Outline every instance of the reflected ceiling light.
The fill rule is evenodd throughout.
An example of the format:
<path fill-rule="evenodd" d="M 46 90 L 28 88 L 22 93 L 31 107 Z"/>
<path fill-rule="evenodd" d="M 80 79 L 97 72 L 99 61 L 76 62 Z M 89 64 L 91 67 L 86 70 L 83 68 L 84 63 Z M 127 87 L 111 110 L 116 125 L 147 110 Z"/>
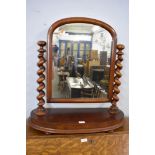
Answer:
<path fill-rule="evenodd" d="M 100 30 L 100 27 L 98 26 L 93 26 L 92 31 L 94 32 Z"/>
<path fill-rule="evenodd" d="M 63 30 L 62 28 L 59 32 L 59 36 L 63 36 L 66 35 L 64 28 Z"/>

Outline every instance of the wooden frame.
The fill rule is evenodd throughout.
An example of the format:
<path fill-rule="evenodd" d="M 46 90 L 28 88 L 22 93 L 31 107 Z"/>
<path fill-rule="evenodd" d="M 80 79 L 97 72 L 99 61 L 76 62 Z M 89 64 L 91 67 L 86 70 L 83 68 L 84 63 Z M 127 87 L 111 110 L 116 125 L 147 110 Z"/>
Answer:
<path fill-rule="evenodd" d="M 53 24 L 52 25 L 49 29 L 48 33 L 47 50 L 47 74 L 46 81 L 47 79 L 46 86 L 46 95 L 47 103 L 97 103 L 106 102 L 110 102 L 112 101 L 113 91 L 114 74 L 115 68 L 116 47 L 117 41 L 117 35 L 114 29 L 109 25 L 101 21 L 94 19 L 82 17 L 74 17 L 70 18 L 66 18 L 61 20 L 59 20 Z M 65 24 L 69 24 L 71 23 L 84 23 L 97 25 L 105 29 L 111 34 L 112 40 L 111 60 L 110 69 L 110 74 L 109 87 L 108 98 L 103 98 L 79 99 L 73 98 L 75 99 L 67 99 L 61 98 L 63 99 L 56 98 L 52 98 L 52 60 L 52 35 L 55 29 L 60 26 Z"/>

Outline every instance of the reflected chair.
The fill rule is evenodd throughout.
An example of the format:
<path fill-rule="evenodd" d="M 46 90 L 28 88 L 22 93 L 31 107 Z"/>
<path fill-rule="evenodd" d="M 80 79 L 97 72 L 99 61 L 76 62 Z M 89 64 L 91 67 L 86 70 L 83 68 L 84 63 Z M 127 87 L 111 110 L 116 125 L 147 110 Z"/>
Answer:
<path fill-rule="evenodd" d="M 65 58 L 63 57 L 61 58 L 60 59 L 60 67 L 65 65 Z"/>
<path fill-rule="evenodd" d="M 107 93 L 108 91 L 109 79 L 109 75 L 105 75 L 104 78 L 105 79 L 100 80 L 100 85 Z"/>
<path fill-rule="evenodd" d="M 101 94 L 101 92 L 102 88 L 98 85 L 96 83 L 94 84 L 94 88 L 93 97 L 96 98 L 100 98 Z"/>
<path fill-rule="evenodd" d="M 66 79 L 69 75 L 70 74 L 65 74 L 62 72 L 63 73 L 59 75 L 59 83 L 58 84 L 60 91 L 64 91 L 66 86 Z"/>

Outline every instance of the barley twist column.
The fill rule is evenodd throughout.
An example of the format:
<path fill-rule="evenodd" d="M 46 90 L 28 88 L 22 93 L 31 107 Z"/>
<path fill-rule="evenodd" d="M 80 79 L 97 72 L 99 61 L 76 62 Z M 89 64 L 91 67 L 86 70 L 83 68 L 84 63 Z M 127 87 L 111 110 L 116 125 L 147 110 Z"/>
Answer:
<path fill-rule="evenodd" d="M 44 72 L 45 70 L 44 64 L 46 61 L 44 57 L 44 52 L 46 52 L 46 49 L 45 51 L 44 47 L 46 44 L 46 42 L 44 41 L 40 41 L 37 43 L 40 47 L 38 51 L 39 53 L 38 57 L 39 59 L 39 60 L 37 64 L 38 68 L 39 66 L 39 71 L 38 69 L 37 73 L 39 77 L 37 80 L 37 82 L 39 85 L 37 88 L 38 93 L 39 91 L 39 95 L 37 97 L 38 102 L 38 106 L 36 110 L 35 109 L 35 114 L 39 116 L 45 115 L 47 111 L 46 110 L 43 106 L 45 103 L 45 102 L 44 98 L 45 94 L 44 90 L 45 86 L 44 82 L 45 78 Z"/>
<path fill-rule="evenodd" d="M 116 54 L 117 56 L 115 64 L 116 67 L 115 70 L 114 82 L 113 91 L 112 102 L 112 106 L 110 108 L 110 113 L 115 114 L 118 112 L 117 101 L 118 103 L 119 99 L 117 95 L 121 92 L 120 91 L 118 88 L 121 84 L 122 83 L 118 80 L 120 79 L 122 75 L 120 71 L 122 69 L 122 65 L 121 62 L 123 61 L 123 57 L 122 56 L 124 53 L 122 51 L 125 47 L 124 45 L 120 44 L 118 44 L 117 47 L 118 52 Z"/>

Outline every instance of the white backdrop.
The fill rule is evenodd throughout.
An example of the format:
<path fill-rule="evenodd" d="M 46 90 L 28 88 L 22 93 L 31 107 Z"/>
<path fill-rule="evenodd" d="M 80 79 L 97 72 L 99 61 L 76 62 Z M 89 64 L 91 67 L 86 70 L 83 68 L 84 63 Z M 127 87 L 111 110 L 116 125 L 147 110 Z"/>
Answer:
<path fill-rule="evenodd" d="M 36 81 L 38 77 L 36 73 L 38 69 L 36 65 L 38 60 L 37 57 L 38 52 L 37 51 L 38 48 L 36 42 L 39 40 L 47 40 L 47 34 L 48 30 L 52 23 L 60 19 L 67 17 L 86 17 L 95 18 L 102 21 L 106 22 L 110 25 L 116 30 L 118 38 L 118 43 L 123 43 L 126 47 L 124 51 L 124 55 L 123 68 L 122 72 L 123 76 L 121 79 L 122 84 L 120 87 L 121 92 L 119 96 L 120 100 L 118 103 L 119 108 L 123 110 L 128 117 L 129 92 L 128 83 L 129 85 L 129 80 L 128 69 L 129 71 L 128 62 L 128 56 L 129 48 L 128 44 L 129 40 L 129 27 L 128 29 L 129 22 L 129 18 L 128 11 L 129 7 L 128 4 L 128 0 L 76 0 L 78 1 L 68 0 L 27 0 L 27 30 L 26 35 L 27 33 L 26 52 L 27 62 L 26 66 L 27 74 L 27 82 L 26 84 L 27 88 L 26 93 L 27 99 L 26 104 L 27 102 L 27 117 L 28 117 L 32 109 L 36 108 L 37 102 L 36 97 L 38 94 L 36 90 L 37 86 Z M 59 107 L 100 107 L 106 104 L 95 104 L 91 105 L 87 104 L 49 104 L 46 106 Z"/>

